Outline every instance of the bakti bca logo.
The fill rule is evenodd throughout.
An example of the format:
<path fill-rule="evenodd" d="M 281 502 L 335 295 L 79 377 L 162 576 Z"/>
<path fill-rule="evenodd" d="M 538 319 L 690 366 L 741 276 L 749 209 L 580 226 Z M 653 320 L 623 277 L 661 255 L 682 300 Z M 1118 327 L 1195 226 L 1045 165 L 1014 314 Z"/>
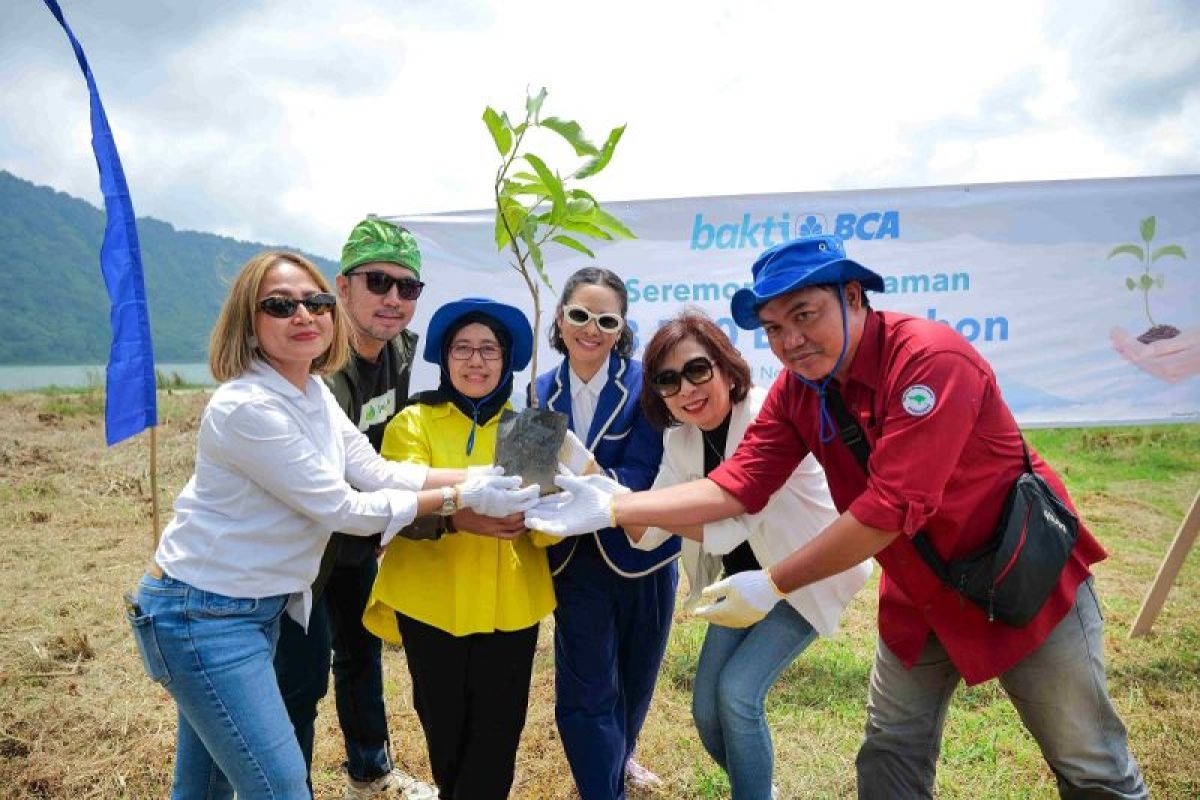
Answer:
<path fill-rule="evenodd" d="M 702 212 L 694 216 L 689 249 L 695 250 L 720 249 L 767 248 L 803 236 L 823 234 L 836 236 L 843 240 L 900 238 L 900 214 L 896 209 L 858 213 L 846 212 L 830 215 L 820 212 L 803 212 L 795 215 L 786 211 L 778 214 L 756 215 L 746 212 L 739 219 L 721 220 L 706 218 Z"/>

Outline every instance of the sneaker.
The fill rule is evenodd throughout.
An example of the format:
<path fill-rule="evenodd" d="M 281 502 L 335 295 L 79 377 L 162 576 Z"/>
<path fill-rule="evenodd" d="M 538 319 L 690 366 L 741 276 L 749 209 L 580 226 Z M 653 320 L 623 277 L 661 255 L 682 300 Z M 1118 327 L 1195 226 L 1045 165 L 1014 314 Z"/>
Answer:
<path fill-rule="evenodd" d="M 436 787 L 418 780 L 395 766 L 391 772 L 371 781 L 358 781 L 348 778 L 347 785 L 343 800 L 369 800 L 382 797 L 393 798 L 403 798 L 403 800 L 438 800 L 438 791 Z"/>
<path fill-rule="evenodd" d="M 635 788 L 644 789 L 656 786 L 661 785 L 662 781 L 657 775 L 636 761 L 634 758 L 630 757 L 626 763 L 626 778 L 629 785 Z"/>

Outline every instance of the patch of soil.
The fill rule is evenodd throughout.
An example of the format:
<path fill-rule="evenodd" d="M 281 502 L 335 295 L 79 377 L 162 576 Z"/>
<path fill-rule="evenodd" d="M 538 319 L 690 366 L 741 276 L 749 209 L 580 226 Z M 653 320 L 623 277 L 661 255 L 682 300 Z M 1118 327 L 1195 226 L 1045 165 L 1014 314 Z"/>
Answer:
<path fill-rule="evenodd" d="M 5 736 L 0 739 L 0 759 L 14 759 L 27 757 L 31 751 L 29 745 L 20 740 L 10 736 Z"/>
<path fill-rule="evenodd" d="M 89 641 L 86 633 L 79 631 L 73 631 L 63 635 L 58 636 L 48 643 L 48 650 L 51 657 L 56 661 L 68 663 L 94 659 L 95 652 Z"/>
<path fill-rule="evenodd" d="M 1137 340 L 1144 344 L 1151 344 L 1152 342 L 1174 338 L 1180 334 L 1180 330 L 1172 325 L 1167 325 L 1166 324 L 1153 326 L 1145 332 L 1137 337 Z"/>
<path fill-rule="evenodd" d="M 0 466 L 9 466 L 23 468 L 51 465 L 56 462 L 54 455 L 49 449 L 38 445 L 25 446 L 19 440 L 12 440 L 11 444 L 0 444 Z"/>
<path fill-rule="evenodd" d="M 39 800 L 52 798 L 60 796 L 59 791 L 61 787 L 61 779 L 54 777 L 36 777 L 25 780 L 25 788 L 27 792 L 27 796 Z"/>

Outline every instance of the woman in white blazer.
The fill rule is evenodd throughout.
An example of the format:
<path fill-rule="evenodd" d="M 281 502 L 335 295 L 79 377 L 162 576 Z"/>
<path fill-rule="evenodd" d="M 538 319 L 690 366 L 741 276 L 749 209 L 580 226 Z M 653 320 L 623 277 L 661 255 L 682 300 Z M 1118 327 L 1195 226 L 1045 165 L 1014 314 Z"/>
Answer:
<path fill-rule="evenodd" d="M 733 800 L 754 800 L 772 798 L 773 747 L 764 712 L 765 695 L 783 670 L 819 635 L 833 635 L 844 607 L 871 575 L 869 561 L 844 572 L 791 593 L 757 624 L 741 630 L 710 624 L 702 647 L 694 685 L 693 717 L 705 749 L 729 775 Z M 645 376 L 641 399 L 646 418 L 664 430 L 664 458 L 654 489 L 704 477 L 737 447 L 762 404 L 766 391 L 752 387 L 750 368 L 718 326 L 701 312 L 688 309 L 662 326 L 648 344 L 644 354 Z M 725 574 L 768 567 L 788 556 L 833 521 L 837 515 L 822 470 L 810 454 L 761 512 L 670 532 L 659 528 L 624 529 L 637 548 L 655 548 L 675 533 L 683 537 L 682 559 L 689 582 L 688 608 L 694 605 L 702 589 Z"/>

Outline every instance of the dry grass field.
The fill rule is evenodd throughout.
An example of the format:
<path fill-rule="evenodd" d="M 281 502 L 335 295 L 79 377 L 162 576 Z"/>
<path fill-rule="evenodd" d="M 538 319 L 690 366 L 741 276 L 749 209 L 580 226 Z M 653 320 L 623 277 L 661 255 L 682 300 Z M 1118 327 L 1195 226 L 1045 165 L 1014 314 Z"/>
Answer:
<path fill-rule="evenodd" d="M 174 707 L 168 695 L 144 676 L 121 609 L 120 595 L 135 584 L 149 551 L 151 532 L 146 436 L 111 449 L 103 447 L 100 394 L 0 394 L 0 798 L 145 798 L 166 796 L 173 759 Z M 1192 553 L 1150 638 L 1126 638 L 1142 594 L 1200 483 L 1200 425 L 1167 428 L 1034 432 L 1033 441 L 1066 476 L 1077 502 L 1112 556 L 1096 570 L 1107 622 L 1110 686 L 1155 797 L 1200 798 L 1200 552 Z M 854 764 L 873 640 L 874 594 L 868 589 L 852 604 L 841 637 L 817 643 L 784 674 L 768 701 L 777 750 L 777 780 L 785 798 L 852 797 Z M 947 728 L 939 776 L 939 796 L 946 798 L 1054 797 L 1053 778 L 996 685 L 989 684 L 957 694 Z M 704 627 L 679 615 L 643 739 L 639 758 L 664 778 L 664 786 L 633 798 L 727 798 L 725 778 L 703 753 L 689 717 L 690 680 Z M 552 650 L 548 620 L 539 646 L 529 718 L 521 748 L 514 797 L 561 800 L 575 796 L 553 724 Z M 190 472 L 196 425 L 206 394 L 181 392 L 160 397 L 160 471 L 164 513 Z M 402 650 L 386 653 L 387 694 L 396 755 L 411 772 L 429 778 L 419 726 L 411 707 Z M 332 702 L 326 701 L 319 724 L 314 780 L 317 798 L 340 798 L 340 744 Z"/>

